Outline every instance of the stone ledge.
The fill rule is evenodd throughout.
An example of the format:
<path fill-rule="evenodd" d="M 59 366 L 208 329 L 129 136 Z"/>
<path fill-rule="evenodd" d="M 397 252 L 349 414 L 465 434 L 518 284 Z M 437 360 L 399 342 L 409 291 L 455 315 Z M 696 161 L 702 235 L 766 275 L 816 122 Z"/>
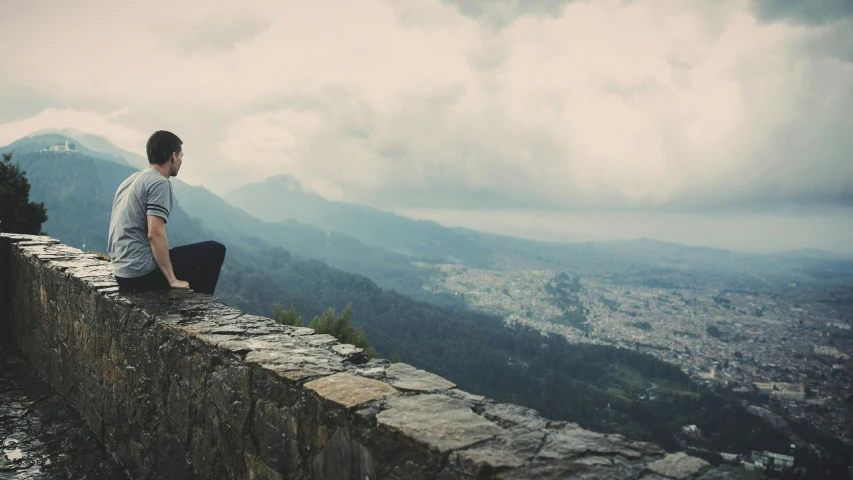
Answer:
<path fill-rule="evenodd" d="M 583 430 L 576 425 L 544 419 L 537 412 L 516 405 L 502 404 L 459 390 L 454 383 L 413 366 L 366 359 L 360 349 L 304 328 L 292 328 L 229 307 L 212 296 L 177 290 L 127 294 L 119 292 L 107 263 L 47 237 L 0 234 L 0 284 L 0 317 L 43 377 L 75 405 L 109 450 L 138 478 L 334 478 L 697 478 L 710 470 L 697 458 L 669 455 L 653 445 Z M 748 478 L 746 472 L 727 472 L 722 478 Z"/>

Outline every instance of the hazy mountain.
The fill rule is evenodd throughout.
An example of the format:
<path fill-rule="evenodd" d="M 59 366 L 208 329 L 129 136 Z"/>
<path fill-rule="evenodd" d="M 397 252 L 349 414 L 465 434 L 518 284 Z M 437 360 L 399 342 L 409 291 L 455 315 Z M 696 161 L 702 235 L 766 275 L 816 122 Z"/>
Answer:
<path fill-rule="evenodd" d="M 252 314 L 270 315 L 273 302 L 295 305 L 308 318 L 329 306 L 341 309 L 350 302 L 355 307 L 354 322 L 364 328 L 372 345 L 386 357 L 396 352 L 411 364 L 444 375 L 467 390 L 535 407 L 551 416 L 581 422 L 590 427 L 613 429 L 605 424 L 589 423 L 591 408 L 609 402 L 612 389 L 619 389 L 626 373 L 636 383 L 667 382 L 689 391 L 689 380 L 680 371 L 649 356 L 610 347 L 568 345 L 561 336 L 545 337 L 527 327 L 507 326 L 499 318 L 463 309 L 454 309 L 423 303 L 380 287 L 366 277 L 336 269 L 317 261 L 300 258 L 259 238 L 249 240 L 253 228 L 267 229 L 265 235 L 278 235 L 275 224 L 265 224 L 224 203 L 208 191 L 176 182 L 176 199 L 167 229 L 171 245 L 210 239 L 223 241 L 229 249 L 217 292 L 223 300 Z M 116 186 L 136 169 L 76 152 L 71 153 L 34 151 L 16 155 L 13 160 L 28 172 L 32 200 L 45 202 L 49 217 L 43 228 L 49 234 L 70 245 L 105 252 L 111 204 Z M 636 415 L 637 422 L 648 422 L 669 408 L 642 409 L 639 415 L 629 403 L 614 403 L 613 411 L 620 415 Z M 209 223 L 218 223 L 214 231 L 207 231 L 200 221 L 185 213 L 182 200 L 196 210 L 206 203 Z M 667 429 L 675 432 L 679 426 L 671 422 Z M 305 227 L 305 231 L 318 231 L 313 227 Z"/>
<path fill-rule="evenodd" d="M 56 153 L 70 153 L 74 152 L 124 165 L 128 165 L 138 168 L 145 168 L 149 163 L 142 157 L 117 147 L 103 137 L 66 130 L 44 130 L 29 136 L 19 139 L 9 145 L 0 147 L 0 151 L 5 152 L 13 151 L 17 155 L 42 151 L 49 151 L 52 147 Z"/>
<path fill-rule="evenodd" d="M 436 300 L 422 289 L 422 279 L 433 272 L 414 266 L 412 262 L 418 259 L 386 250 L 377 246 L 366 244 L 350 236 L 293 220 L 277 222 L 264 222 L 229 204 L 205 188 L 190 185 L 173 178 L 175 196 L 190 215 L 200 220 L 203 225 L 223 237 L 242 244 L 262 248 L 281 247 L 299 255 L 320 260 L 332 266 L 367 276 L 386 288 L 391 288 L 417 298 Z"/>
<path fill-rule="evenodd" d="M 59 225 L 77 216 L 64 214 L 66 209 L 73 209 L 91 201 L 111 200 L 118 184 L 134 170 L 149 163 L 142 157 L 117 147 L 104 138 L 70 130 L 47 130 L 18 140 L 0 149 L 0 153 L 14 151 L 14 158 L 40 180 L 33 184 L 33 197 L 56 199 L 44 228 L 58 229 L 89 248 L 106 249 L 105 240 L 99 234 L 72 224 Z M 172 180 L 176 195 L 176 201 L 202 224 L 223 238 L 247 248 L 260 248 L 283 247 L 299 255 L 324 261 L 334 266 L 369 276 L 384 286 L 415 294 L 422 293 L 420 277 L 426 272 L 413 266 L 409 257 L 365 244 L 347 236 L 294 221 L 283 222 L 279 224 L 265 223 L 228 204 L 204 188 L 191 186 L 176 178 Z M 92 162 L 95 158 L 132 168 L 118 172 L 108 168 L 95 168 Z M 92 208 L 86 215 L 109 217 L 109 209 Z M 74 169 L 59 168 L 59 161 L 73 162 Z M 48 164 L 52 165 L 52 170 L 41 171 Z M 80 187 L 85 185 L 89 190 L 84 192 Z M 38 158 L 48 162 L 33 162 Z M 84 172 L 93 178 L 83 178 Z"/>
<path fill-rule="evenodd" d="M 13 161 L 19 164 L 24 170 L 31 186 L 30 200 L 44 202 L 48 212 L 48 219 L 42 226 L 44 231 L 73 246 L 107 253 L 107 236 L 113 198 L 118 185 L 137 169 L 129 166 L 76 152 L 31 151 L 14 154 Z M 209 235 L 196 219 L 191 219 L 176 200 L 169 222 L 169 239 L 174 244 L 200 241 Z"/>
<path fill-rule="evenodd" d="M 541 269 L 572 272 L 576 274 L 597 276 L 657 287 L 684 287 L 725 277 L 731 286 L 746 288 L 783 284 L 800 277 L 830 279 L 853 274 L 850 268 L 834 263 L 844 258 L 810 251 L 792 252 L 776 255 L 747 254 L 712 248 L 680 245 L 646 238 L 605 242 L 567 243 L 544 242 L 442 226 L 433 222 L 414 220 L 374 208 L 341 202 L 330 201 L 307 191 L 292 176 L 282 175 L 238 188 L 223 197 L 230 203 L 259 218 L 271 221 L 293 219 L 349 235 L 365 243 L 409 255 L 421 256 L 435 263 L 459 262 L 471 267 L 484 268 Z M 768 280 L 767 274 L 781 278 Z"/>
<path fill-rule="evenodd" d="M 71 130 L 62 130 L 57 133 L 68 132 L 66 134 L 80 143 L 98 153 L 123 159 L 130 165 L 137 168 L 147 168 L 149 164 L 147 158 L 141 155 L 119 148 L 104 137 L 78 132 Z"/>
<path fill-rule="evenodd" d="M 848 260 L 852 257 L 848 255 L 840 255 L 836 253 L 821 249 L 805 248 L 801 249 L 791 250 L 774 253 L 773 256 L 792 258 L 814 259 L 829 260 Z"/>
<path fill-rule="evenodd" d="M 191 186 L 173 178 L 177 200 L 202 225 L 233 243 L 249 249 L 279 246 L 306 257 L 318 259 L 345 270 L 363 274 L 382 285 L 422 299 L 438 300 L 422 291 L 422 282 L 436 271 L 415 266 L 416 260 L 431 263 L 460 262 L 472 267 L 497 268 L 545 269 L 597 276 L 659 287 L 686 286 L 723 278 L 734 287 L 757 287 L 811 279 L 829 280 L 853 277 L 853 264 L 849 259 L 828 252 L 806 249 L 771 255 L 744 254 L 718 249 L 680 245 L 649 239 L 569 244 L 542 242 L 441 226 L 435 222 L 417 221 L 370 207 L 330 201 L 304 190 L 298 181 L 288 176 L 277 176 L 260 183 L 243 186 L 226 196 L 232 203 L 269 222 L 264 222 L 231 205 L 204 188 Z M 50 154 L 67 160 L 72 153 L 126 165 L 128 159 L 147 164 L 142 157 L 116 147 L 101 137 L 63 130 L 74 138 L 57 133 L 45 133 L 24 138 L 0 149 L 6 151 L 15 150 L 17 156 L 28 153 Z M 46 152 L 42 150 L 59 145 L 64 149 L 66 142 L 75 146 L 75 152 Z M 55 216 L 66 206 L 56 206 L 45 228 L 65 219 Z M 89 237 L 90 246 L 98 237 L 81 230 L 78 237 Z M 112 195 L 113 190 L 106 193 L 93 184 L 94 195 Z M 77 139 L 82 139 L 111 153 L 96 150 Z"/>
<path fill-rule="evenodd" d="M 262 220 L 274 222 L 292 219 L 343 233 L 368 244 L 415 257 L 425 257 L 441 263 L 461 262 L 473 267 L 486 268 L 492 265 L 492 254 L 482 245 L 465 235 L 463 230 L 444 227 L 434 222 L 411 219 L 374 208 L 349 203 L 330 201 L 318 195 L 305 191 L 298 181 L 287 174 L 269 178 L 262 182 L 245 185 L 225 195 L 223 199 Z"/>
<path fill-rule="evenodd" d="M 630 350 L 596 345 L 570 345 L 559 335 L 543 336 L 529 327 L 506 325 L 501 319 L 461 308 L 448 308 L 417 301 L 379 286 L 365 276 L 342 271 L 315 260 L 302 259 L 273 244 L 279 239 L 290 239 L 292 245 L 307 248 L 302 242 L 320 243 L 316 231 L 331 238 L 326 254 L 345 255 L 347 249 L 359 249 L 361 256 L 377 250 L 343 235 L 336 236 L 296 222 L 269 224 L 253 218 L 226 203 L 208 191 L 174 180 L 177 196 L 167 231 L 172 245 L 208 239 L 222 240 L 229 249 L 217 293 L 228 303 L 253 314 L 270 315 L 272 302 L 294 305 L 308 317 L 332 305 L 339 310 L 351 301 L 355 311 L 353 322 L 363 327 L 372 345 L 385 357 L 397 353 L 407 362 L 445 376 L 465 390 L 538 409 L 551 418 L 572 421 L 596 430 L 615 432 L 677 448 L 672 441 L 684 423 L 697 424 L 709 437 L 713 449 L 746 453 L 749 449 L 787 447 L 787 438 L 778 435 L 761 420 L 733 407 L 737 401 L 696 389 L 678 367 Z M 31 151 L 13 157 L 25 170 L 32 186 L 31 199 L 45 202 L 50 217 L 43 229 L 67 244 L 104 251 L 112 199 L 116 186 L 136 169 L 76 152 Z M 567 246 L 539 244 L 505 237 L 471 234 L 468 238 L 526 256 L 554 248 L 561 252 L 594 252 L 597 246 Z M 634 401 L 635 392 L 654 387 L 666 392 L 659 401 Z M 186 213 L 191 209 L 204 217 L 201 221 Z M 397 253 L 390 258 L 408 258 Z"/>

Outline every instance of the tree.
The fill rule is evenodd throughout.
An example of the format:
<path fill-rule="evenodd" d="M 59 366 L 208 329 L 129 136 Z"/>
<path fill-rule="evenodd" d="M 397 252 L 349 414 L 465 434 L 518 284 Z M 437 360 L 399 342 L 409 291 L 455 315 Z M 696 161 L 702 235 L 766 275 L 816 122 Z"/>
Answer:
<path fill-rule="evenodd" d="M 38 203 L 29 201 L 30 185 L 26 177 L 26 171 L 22 171 L 18 165 L 12 163 L 12 153 L 3 153 L 3 160 L 0 164 L 0 231 L 10 233 L 33 234 L 44 235 L 40 228 L 47 219 L 46 210 L 43 202 Z"/>
<path fill-rule="evenodd" d="M 721 330 L 716 326 L 713 325 L 706 328 L 706 332 L 711 336 L 717 338 L 721 338 L 722 334 Z"/>
<path fill-rule="evenodd" d="M 337 316 L 334 307 L 330 307 L 320 316 L 314 316 L 308 327 L 314 329 L 317 334 L 329 334 L 333 336 L 343 343 L 348 343 L 360 348 L 367 348 L 367 343 L 366 338 L 362 329 L 357 329 L 350 324 L 350 320 L 353 312 L 351 303 L 342 311 L 340 316 Z"/>
<path fill-rule="evenodd" d="M 280 324 L 298 327 L 304 326 L 304 322 L 302 317 L 296 313 L 293 305 L 291 304 L 288 310 L 284 310 L 278 302 L 273 306 L 273 317 L 276 322 Z"/>
<path fill-rule="evenodd" d="M 315 316 L 308 326 L 313 329 L 318 334 L 330 334 L 342 343 L 351 344 L 360 348 L 365 349 L 365 353 L 369 358 L 374 358 L 378 355 L 374 348 L 368 346 L 367 339 L 365 334 L 362 328 L 355 328 L 349 323 L 353 313 L 351 302 L 342 311 L 340 316 L 336 315 L 335 309 L 331 307 L 324 312 L 321 316 Z"/>
<path fill-rule="evenodd" d="M 349 344 L 364 349 L 368 357 L 374 358 L 378 355 L 374 348 L 368 346 L 366 336 L 363 329 L 353 327 L 350 323 L 353 312 L 351 303 L 338 315 L 333 307 L 328 308 L 322 315 L 314 317 L 308 326 L 318 334 L 330 334 L 342 343 Z M 296 327 L 304 326 L 303 317 L 296 312 L 292 303 L 288 310 L 284 310 L 278 301 L 273 307 L 273 318 L 277 323 Z"/>

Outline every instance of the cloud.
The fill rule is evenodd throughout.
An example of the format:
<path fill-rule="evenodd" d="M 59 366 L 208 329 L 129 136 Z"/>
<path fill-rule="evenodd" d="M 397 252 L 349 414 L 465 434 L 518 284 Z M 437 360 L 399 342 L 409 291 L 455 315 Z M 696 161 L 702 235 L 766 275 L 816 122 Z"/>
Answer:
<path fill-rule="evenodd" d="M 805 57 L 833 60 L 849 64 L 853 64 L 853 16 L 845 22 L 839 22 L 831 26 L 819 28 L 814 31 L 810 32 L 806 39 L 797 47 L 798 54 Z"/>
<path fill-rule="evenodd" d="M 273 175 L 290 173 L 311 189 L 332 198 L 392 208 L 459 208 L 569 211 L 587 209 L 657 210 L 762 208 L 772 204 L 848 205 L 852 171 L 847 161 L 853 148 L 844 127 L 851 104 L 851 18 L 821 25 L 768 20 L 772 14 L 760 14 L 745 0 L 694 3 L 671 0 L 625 1 L 499 2 L 368 0 L 361 2 L 251 2 L 241 11 L 224 1 L 173 4 L 158 0 L 151 5 L 129 4 L 105 10 L 96 2 L 77 1 L 73 7 L 45 8 L 37 2 L 16 4 L 14 15 L 0 18 L 0 54 L 9 73 L 0 78 L 0 88 L 21 98 L 0 101 L 21 113 L 3 117 L 0 133 L 50 127 L 91 128 L 133 151 L 141 152 L 148 134 L 162 128 L 177 132 L 185 142 L 187 155 L 182 178 L 220 192 Z"/>
<path fill-rule="evenodd" d="M 451 30 L 457 28 L 464 22 L 459 16 L 453 7 L 442 2 L 431 0 L 386 0 L 386 4 L 392 9 L 397 23 L 404 28 L 424 31 Z"/>
<path fill-rule="evenodd" d="M 520 17 L 527 16 L 559 17 L 567 4 L 575 0 L 495 0 L 491 1 L 465 0 L 443 0 L 455 8 L 463 15 L 476 19 L 488 28 L 497 29 L 505 27 Z"/>
<path fill-rule="evenodd" d="M 817 25 L 833 23 L 853 17 L 853 3 L 848 0 L 753 0 L 752 6 L 758 18 L 764 21 L 785 21 L 797 24 Z"/>
<path fill-rule="evenodd" d="M 271 22 L 244 12 L 233 13 L 219 12 L 205 15 L 201 18 L 160 20 L 151 26 L 162 48 L 167 49 L 173 48 L 185 55 L 207 55 L 227 52 L 236 48 L 238 44 L 246 42 L 256 38 L 270 27 Z"/>
<path fill-rule="evenodd" d="M 46 129 L 68 129 L 101 136 L 109 139 L 118 146 L 130 150 L 138 150 L 138 146 L 146 141 L 147 135 L 141 132 L 110 120 L 110 114 L 101 114 L 97 112 L 79 112 L 73 109 L 56 109 L 50 108 L 44 110 L 36 115 L 23 120 L 10 122 L 0 125 L 0 145 L 7 145 L 18 139 Z"/>
<path fill-rule="evenodd" d="M 286 108 L 245 117 L 227 133 L 221 153 L 236 160 L 250 158 L 251 164 L 243 164 L 260 177 L 284 170 L 298 177 L 306 187 L 331 198 L 409 208 L 421 208 L 440 203 L 444 206 L 465 205 L 487 208 L 516 207 L 551 207 L 567 198 L 564 189 L 573 183 L 572 178 L 562 178 L 559 188 L 547 178 L 565 175 L 566 169 L 560 165 L 566 156 L 548 134 L 523 123 L 517 123 L 499 109 L 467 112 L 458 111 L 468 93 L 460 84 L 409 98 L 391 109 L 378 109 L 352 92 L 331 90 L 311 98 L 300 97 L 289 100 Z M 578 201 L 584 201 L 580 195 L 568 194 Z M 573 188 L 578 194 L 583 187 Z"/>

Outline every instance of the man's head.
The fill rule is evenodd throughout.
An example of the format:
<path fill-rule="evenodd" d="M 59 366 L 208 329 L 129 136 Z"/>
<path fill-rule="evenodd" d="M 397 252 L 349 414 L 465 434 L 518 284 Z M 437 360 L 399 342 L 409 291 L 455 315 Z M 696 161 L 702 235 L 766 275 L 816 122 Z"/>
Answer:
<path fill-rule="evenodd" d="M 169 176 L 176 176 L 181 167 L 183 155 L 182 146 L 182 141 L 174 134 L 170 132 L 161 130 L 154 133 L 150 136 L 147 142 L 146 147 L 149 164 L 167 167 Z"/>

